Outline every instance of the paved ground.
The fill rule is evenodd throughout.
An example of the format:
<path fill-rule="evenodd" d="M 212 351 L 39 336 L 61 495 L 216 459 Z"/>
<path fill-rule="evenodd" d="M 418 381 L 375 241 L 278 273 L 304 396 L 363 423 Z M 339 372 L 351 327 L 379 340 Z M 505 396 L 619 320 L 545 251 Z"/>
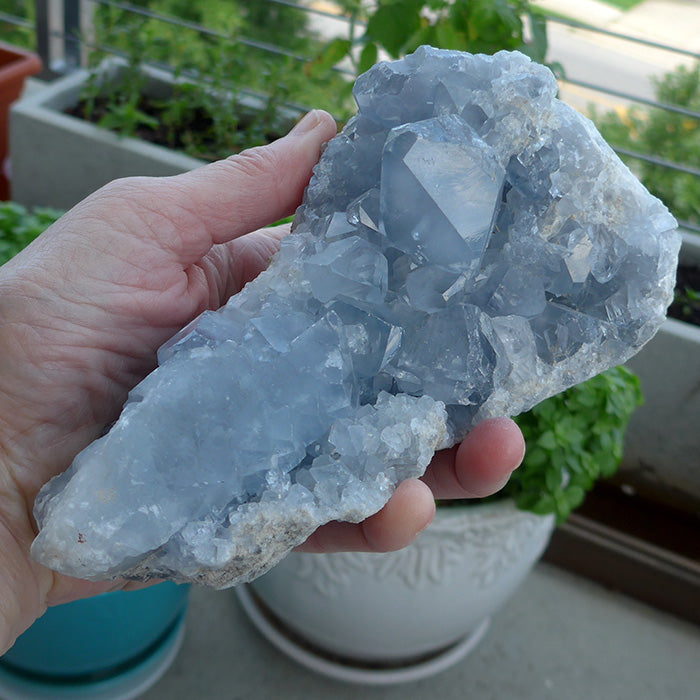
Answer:
<path fill-rule="evenodd" d="M 654 99 L 653 77 L 660 77 L 680 64 L 691 65 L 694 58 L 676 52 L 654 48 L 639 43 L 594 32 L 571 28 L 552 21 L 548 28 L 550 43 L 549 61 L 561 61 L 569 78 L 598 85 L 646 99 Z M 700 53 L 700 3 L 696 0 L 646 0 L 630 10 L 622 11 L 598 0 L 534 0 L 541 8 L 626 36 L 642 38 L 683 50 Z M 562 87 L 562 98 L 582 111 L 586 111 L 591 103 L 602 109 L 625 109 L 630 103 L 620 98 L 565 83 Z"/>
<path fill-rule="evenodd" d="M 545 564 L 540 564 L 501 611 L 494 616 L 490 630 L 479 646 L 459 664 L 431 679 L 385 688 L 371 688 L 332 681 L 302 668 L 272 647 L 246 620 L 231 591 L 193 590 L 184 645 L 173 667 L 142 700 L 278 700 L 582 700 L 697 700 L 700 683 L 700 639 L 696 627 Z"/>
<path fill-rule="evenodd" d="M 628 11 L 622 11 L 597 0 L 533 0 L 541 7 L 593 25 L 633 36 L 639 36 L 680 48 L 700 53 L 700 2 L 696 0 L 646 0 Z"/>

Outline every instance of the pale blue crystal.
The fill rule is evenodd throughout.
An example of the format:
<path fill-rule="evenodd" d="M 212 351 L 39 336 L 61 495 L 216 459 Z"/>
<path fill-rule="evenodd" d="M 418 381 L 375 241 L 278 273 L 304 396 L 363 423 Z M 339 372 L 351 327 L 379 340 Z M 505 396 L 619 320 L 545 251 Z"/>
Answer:
<path fill-rule="evenodd" d="M 354 89 L 360 112 L 326 148 L 295 219 L 294 230 L 268 269 L 218 312 L 207 312 L 159 349 L 159 368 L 136 387 L 113 429 L 78 456 L 70 470 L 42 490 L 35 509 L 41 531 L 31 551 L 42 562 L 65 573 L 89 579 L 166 577 L 225 586 L 257 576 L 328 520 L 359 521 L 381 508 L 401 480 L 422 474 L 435 449 L 455 443 L 480 419 L 518 412 L 633 355 L 658 329 L 671 297 L 679 240 L 674 219 L 633 177 L 586 119 L 555 98 L 557 84 L 550 72 L 518 53 L 479 56 L 423 48 L 401 61 L 380 64 L 359 78 Z"/>

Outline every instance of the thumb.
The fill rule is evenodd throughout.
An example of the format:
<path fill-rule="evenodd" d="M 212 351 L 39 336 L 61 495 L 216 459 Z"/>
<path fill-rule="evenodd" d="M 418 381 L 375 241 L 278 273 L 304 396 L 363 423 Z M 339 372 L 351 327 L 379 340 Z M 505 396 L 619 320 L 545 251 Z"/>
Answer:
<path fill-rule="evenodd" d="M 177 176 L 162 178 L 136 179 L 135 196 L 149 208 L 154 201 L 169 201 L 168 219 L 177 223 L 177 227 L 151 226 L 147 233 L 160 249 L 171 254 L 179 264 L 186 266 L 202 258 L 214 244 L 224 243 L 293 213 L 299 203 L 321 151 L 321 146 L 336 134 L 335 121 L 328 113 L 313 109 L 287 135 L 269 145 L 250 149 L 225 159 Z"/>

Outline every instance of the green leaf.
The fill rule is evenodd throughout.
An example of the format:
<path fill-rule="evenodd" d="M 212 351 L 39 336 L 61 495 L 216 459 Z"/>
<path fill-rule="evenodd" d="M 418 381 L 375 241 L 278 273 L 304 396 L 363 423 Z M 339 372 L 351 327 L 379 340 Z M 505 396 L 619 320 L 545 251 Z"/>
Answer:
<path fill-rule="evenodd" d="M 572 486 L 565 491 L 567 505 L 570 511 L 576 509 L 583 503 L 586 494 L 583 488 L 576 486 Z"/>
<path fill-rule="evenodd" d="M 362 50 L 358 66 L 359 72 L 363 73 L 370 69 L 377 61 L 378 53 L 377 45 L 373 42 L 368 42 Z"/>
<path fill-rule="evenodd" d="M 545 473 L 545 484 L 548 490 L 553 492 L 562 487 L 563 476 L 561 471 L 555 468 L 548 468 Z"/>
<path fill-rule="evenodd" d="M 528 465 L 535 467 L 541 466 L 547 463 L 549 459 L 549 453 L 544 449 L 540 447 L 536 446 L 528 450 L 527 457 Z"/>
<path fill-rule="evenodd" d="M 435 44 L 438 48 L 458 50 L 465 50 L 468 45 L 467 37 L 461 32 L 459 32 L 453 23 L 448 19 L 435 24 Z"/>
<path fill-rule="evenodd" d="M 396 58 L 400 56 L 409 37 L 415 34 L 421 27 L 420 11 L 423 3 L 419 0 L 399 0 L 386 4 L 381 4 L 369 19 L 366 29 L 366 36 L 372 41 L 382 46 L 392 57 Z"/>
<path fill-rule="evenodd" d="M 305 66 L 306 75 L 310 77 L 318 77 L 325 74 L 333 67 L 350 53 L 352 45 L 349 39 L 337 38 L 327 44 L 316 58 Z"/>
<path fill-rule="evenodd" d="M 533 511 L 540 499 L 540 494 L 536 492 L 526 492 L 515 497 L 517 507 L 522 510 Z"/>
<path fill-rule="evenodd" d="M 537 445 L 547 450 L 554 450 L 557 446 L 557 441 L 554 434 L 553 430 L 548 430 L 541 435 L 537 440 Z"/>
<path fill-rule="evenodd" d="M 549 494 L 545 494 L 544 496 L 540 497 L 530 509 L 534 513 L 540 515 L 547 515 L 556 511 L 556 502 L 554 497 Z"/>

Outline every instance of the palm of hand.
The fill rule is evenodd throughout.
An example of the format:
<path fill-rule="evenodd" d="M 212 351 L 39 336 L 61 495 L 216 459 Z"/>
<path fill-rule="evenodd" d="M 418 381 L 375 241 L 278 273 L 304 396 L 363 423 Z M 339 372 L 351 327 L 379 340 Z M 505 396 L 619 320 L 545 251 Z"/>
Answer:
<path fill-rule="evenodd" d="M 110 202 L 114 188 L 106 190 L 89 202 L 115 214 L 91 222 L 90 207 L 79 207 L 10 263 L 4 277 L 3 311 L 6 338 L 11 335 L 12 347 L 4 348 L 6 363 L 16 363 L 16 372 L 3 372 L 2 395 L 13 404 L 2 416 L 12 416 L 13 429 L 21 434 L 32 431 L 31 455 L 11 455 L 17 481 L 30 496 L 49 478 L 66 468 L 77 452 L 100 433 L 104 426 L 115 418 L 129 391 L 154 365 L 155 352 L 159 345 L 206 308 L 215 308 L 262 269 L 275 248 L 279 235 L 267 230 L 211 248 L 198 259 L 184 264 L 155 240 L 128 232 L 149 230 L 151 214 L 136 200 L 128 204 Z M 184 237 L 197 218 L 176 205 L 165 208 L 175 215 L 158 217 L 159 239 L 174 241 Z M 42 280 L 58 280 L 48 288 Z"/>

